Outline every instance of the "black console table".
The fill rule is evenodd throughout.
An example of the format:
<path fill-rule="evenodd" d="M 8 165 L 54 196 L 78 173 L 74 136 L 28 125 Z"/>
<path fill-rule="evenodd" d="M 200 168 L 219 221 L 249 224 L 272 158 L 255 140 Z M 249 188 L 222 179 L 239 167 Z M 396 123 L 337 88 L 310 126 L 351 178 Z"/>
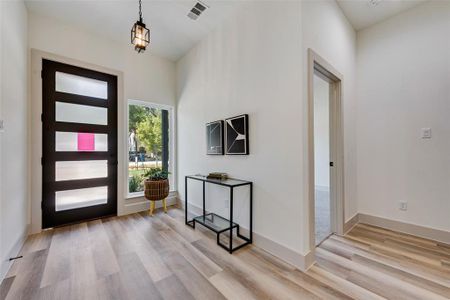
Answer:
<path fill-rule="evenodd" d="M 235 251 L 247 245 L 252 243 L 252 229 L 253 219 L 252 221 L 253 197 L 253 182 L 236 179 L 217 180 L 219 179 L 209 179 L 205 176 L 197 175 L 185 176 L 185 224 L 194 228 L 196 223 L 200 224 L 215 232 L 217 235 L 217 244 L 229 252 L 230 254 Z M 205 207 L 205 187 L 206 183 L 224 186 L 229 188 L 230 192 L 230 220 L 227 219 L 214 213 L 207 213 Z M 250 190 L 249 197 L 249 204 L 250 208 L 249 219 L 249 234 L 248 238 L 240 233 L 240 225 L 234 222 L 233 221 L 233 194 L 234 188 L 241 187 L 243 186 L 249 186 Z M 188 179 L 201 181 L 203 185 L 203 214 L 192 219 L 193 220 L 188 220 Z M 233 248 L 233 229 L 237 228 L 237 236 L 245 242 Z M 225 232 L 229 230 L 229 242 L 228 246 L 221 243 L 220 238 L 220 234 Z"/>

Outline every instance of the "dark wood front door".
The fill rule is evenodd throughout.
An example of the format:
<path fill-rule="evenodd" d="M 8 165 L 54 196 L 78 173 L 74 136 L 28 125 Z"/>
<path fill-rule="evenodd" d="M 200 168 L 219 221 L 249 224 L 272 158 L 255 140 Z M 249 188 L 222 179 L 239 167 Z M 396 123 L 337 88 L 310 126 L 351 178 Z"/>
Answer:
<path fill-rule="evenodd" d="M 43 229 L 117 214 L 117 80 L 116 76 L 74 66 L 47 60 L 43 60 L 42 80 L 43 96 L 43 155 L 42 159 L 43 173 L 43 192 L 42 197 Z"/>

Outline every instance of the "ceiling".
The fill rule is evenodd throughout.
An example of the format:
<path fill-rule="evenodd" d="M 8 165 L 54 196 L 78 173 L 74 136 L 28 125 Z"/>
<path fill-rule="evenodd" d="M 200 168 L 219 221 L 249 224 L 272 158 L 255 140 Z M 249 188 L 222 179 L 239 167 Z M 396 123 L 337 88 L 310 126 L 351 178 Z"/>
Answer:
<path fill-rule="evenodd" d="M 189 19 L 187 14 L 197 1 L 193 0 L 143 0 L 142 6 L 144 21 L 151 30 L 151 45 L 149 51 L 160 56 L 176 61 L 186 53 L 200 40 L 225 20 L 230 18 L 240 10 L 246 1 L 230 0 L 200 0 L 209 7 L 196 21 Z M 62 20 L 65 22 L 96 33 L 121 43 L 130 43 L 130 29 L 138 17 L 138 0 L 25 0 L 28 10 L 41 15 Z M 355 30 L 359 30 L 381 21 L 428 0 L 336 0 Z"/>
<path fill-rule="evenodd" d="M 196 21 L 189 19 L 187 14 L 197 1 L 193 0 L 142 0 L 142 9 L 144 21 L 151 30 L 151 45 L 149 51 L 163 57 L 175 61 L 181 57 L 187 52 L 199 41 L 212 30 L 225 20 L 236 14 L 244 1 L 200 0 L 205 4 L 209 6 Z M 42 15 L 58 19 L 104 36 L 110 39 L 125 43 L 130 43 L 130 32 L 132 25 L 138 20 L 138 1 L 122 0 L 80 0 L 76 1 L 70 0 L 56 0 L 50 1 L 26 0 L 26 5 L 29 11 Z"/>
<path fill-rule="evenodd" d="M 355 29 L 356 30 L 360 30 L 382 21 L 388 18 L 398 14 L 429 0 L 336 0 L 347 18 Z"/>

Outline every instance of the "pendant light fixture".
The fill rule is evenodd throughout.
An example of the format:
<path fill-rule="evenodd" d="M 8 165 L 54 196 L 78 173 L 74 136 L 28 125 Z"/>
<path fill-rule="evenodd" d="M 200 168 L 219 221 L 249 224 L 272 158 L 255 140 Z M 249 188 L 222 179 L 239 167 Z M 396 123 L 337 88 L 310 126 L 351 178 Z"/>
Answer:
<path fill-rule="evenodd" d="M 131 43 L 135 46 L 135 50 L 139 53 L 145 51 L 146 48 L 149 43 L 149 34 L 150 36 L 149 30 L 143 22 L 142 13 L 142 5 L 141 0 L 139 0 L 139 19 L 133 26 L 131 30 Z"/>

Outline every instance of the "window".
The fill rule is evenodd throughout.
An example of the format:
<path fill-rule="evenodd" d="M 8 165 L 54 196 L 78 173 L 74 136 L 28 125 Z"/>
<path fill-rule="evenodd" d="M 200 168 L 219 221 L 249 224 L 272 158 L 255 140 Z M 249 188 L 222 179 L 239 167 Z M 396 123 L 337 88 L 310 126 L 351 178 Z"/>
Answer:
<path fill-rule="evenodd" d="M 170 107 L 139 101 L 130 100 L 128 106 L 128 132 L 127 136 L 128 154 L 127 166 L 128 172 L 128 196 L 143 196 L 145 175 L 151 168 L 160 168 L 170 172 L 169 179 L 171 190 L 174 190 L 173 161 L 173 132 L 172 115 L 173 109 Z"/>

